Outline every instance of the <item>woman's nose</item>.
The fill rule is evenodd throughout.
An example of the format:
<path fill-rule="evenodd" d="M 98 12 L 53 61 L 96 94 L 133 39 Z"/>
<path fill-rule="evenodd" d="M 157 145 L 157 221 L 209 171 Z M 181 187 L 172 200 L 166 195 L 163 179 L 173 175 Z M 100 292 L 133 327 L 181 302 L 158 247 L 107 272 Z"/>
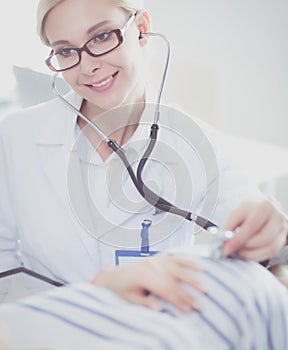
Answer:
<path fill-rule="evenodd" d="M 81 70 L 82 72 L 87 74 L 92 73 L 99 69 L 101 66 L 101 58 L 99 57 L 94 57 L 87 53 L 88 52 L 83 51 L 82 54 L 80 65 L 81 65 Z"/>

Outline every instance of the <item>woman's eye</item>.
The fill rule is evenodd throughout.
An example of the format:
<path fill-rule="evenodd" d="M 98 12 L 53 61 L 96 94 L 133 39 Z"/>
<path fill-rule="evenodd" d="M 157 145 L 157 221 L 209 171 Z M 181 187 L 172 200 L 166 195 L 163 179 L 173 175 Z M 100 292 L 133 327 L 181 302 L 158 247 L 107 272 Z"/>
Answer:
<path fill-rule="evenodd" d="M 58 50 L 58 54 L 62 56 L 63 57 L 67 57 L 71 56 L 74 52 L 74 49 L 68 48 L 64 48 L 66 49 L 63 49 L 59 51 Z"/>
<path fill-rule="evenodd" d="M 96 43 L 100 43 L 109 39 L 111 35 L 111 32 L 104 32 L 100 34 L 98 34 L 98 35 L 94 37 L 93 42 Z"/>

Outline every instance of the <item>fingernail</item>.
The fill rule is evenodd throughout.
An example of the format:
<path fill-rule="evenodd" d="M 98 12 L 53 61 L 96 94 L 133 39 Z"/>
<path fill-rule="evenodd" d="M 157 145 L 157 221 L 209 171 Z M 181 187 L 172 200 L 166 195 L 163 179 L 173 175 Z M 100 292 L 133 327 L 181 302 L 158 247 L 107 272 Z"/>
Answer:
<path fill-rule="evenodd" d="M 160 304 L 161 303 L 152 303 L 150 306 L 150 308 L 154 310 L 155 311 L 160 312 L 162 308 Z"/>
<path fill-rule="evenodd" d="M 208 292 L 208 291 L 207 287 L 205 287 L 202 285 L 200 284 L 196 284 L 198 285 L 194 285 L 194 289 L 195 288 L 199 291 L 204 294 L 207 294 Z"/>
<path fill-rule="evenodd" d="M 193 310 L 198 312 L 202 312 L 203 310 L 201 306 L 199 305 L 193 305 Z"/>
<path fill-rule="evenodd" d="M 208 294 L 208 289 L 206 287 L 200 286 L 200 291 L 204 294 Z"/>
<path fill-rule="evenodd" d="M 182 305 L 181 307 L 181 311 L 185 313 L 190 313 L 193 309 L 193 304 L 192 307 L 189 305 Z"/>

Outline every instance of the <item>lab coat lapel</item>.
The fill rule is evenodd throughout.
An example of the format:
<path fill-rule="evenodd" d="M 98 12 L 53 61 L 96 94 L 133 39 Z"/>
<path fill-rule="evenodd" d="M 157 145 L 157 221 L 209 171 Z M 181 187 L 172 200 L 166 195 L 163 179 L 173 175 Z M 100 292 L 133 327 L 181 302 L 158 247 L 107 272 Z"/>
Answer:
<path fill-rule="evenodd" d="M 67 191 L 65 178 L 66 178 L 68 159 L 69 161 L 69 154 L 62 144 L 57 145 L 37 145 L 37 151 L 38 153 L 40 166 L 41 166 L 50 183 L 52 188 L 59 197 L 60 200 L 66 202 L 66 195 Z"/>
<path fill-rule="evenodd" d="M 47 123 L 42 128 L 35 142 L 39 158 L 39 162 L 50 182 L 55 190 L 56 193 L 60 195 L 61 199 L 66 202 L 67 196 L 67 191 L 66 180 L 71 151 L 73 148 L 75 128 L 77 118 L 77 114 L 75 112 L 71 111 L 62 103 L 58 101 L 59 105 L 51 111 L 52 113 L 47 118 Z M 67 97 L 78 109 L 79 103 L 79 98 L 77 95 L 69 93 Z"/>
<path fill-rule="evenodd" d="M 80 174 L 79 164 L 75 159 L 75 129 L 77 118 L 77 114 L 70 110 L 63 104 L 59 102 L 60 105 L 55 109 L 58 111 L 57 115 L 52 115 L 48 117 L 46 125 L 44 125 L 36 141 L 36 150 L 38 154 L 39 163 L 46 175 L 52 189 L 58 197 L 69 216 L 71 221 L 75 227 L 75 234 L 77 234 L 85 249 L 89 254 L 95 264 L 95 248 L 91 241 L 91 236 L 83 233 L 87 232 L 87 228 L 91 228 L 91 219 L 88 214 L 89 211 L 82 208 L 82 212 L 86 212 L 85 221 L 85 229 L 77 216 L 77 208 L 73 208 L 69 191 L 69 186 L 74 186 L 80 203 L 85 204 L 84 195 L 81 191 L 81 184 L 76 183 L 80 178 Z M 81 102 L 79 96 L 74 93 L 68 94 L 67 98 L 76 108 L 80 108 Z M 68 174 L 71 170 L 73 173 Z"/>

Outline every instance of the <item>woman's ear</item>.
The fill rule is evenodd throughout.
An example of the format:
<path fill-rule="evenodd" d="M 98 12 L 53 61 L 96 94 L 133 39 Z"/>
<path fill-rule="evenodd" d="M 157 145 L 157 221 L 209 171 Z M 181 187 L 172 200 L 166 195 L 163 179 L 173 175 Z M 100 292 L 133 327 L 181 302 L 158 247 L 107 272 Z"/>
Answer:
<path fill-rule="evenodd" d="M 149 33 L 150 31 L 150 17 L 147 11 L 143 10 L 141 10 L 137 12 L 136 19 L 136 24 L 139 31 L 139 36 L 140 46 L 143 47 L 147 44 L 148 38 L 148 36 L 145 36 L 145 33 Z"/>

